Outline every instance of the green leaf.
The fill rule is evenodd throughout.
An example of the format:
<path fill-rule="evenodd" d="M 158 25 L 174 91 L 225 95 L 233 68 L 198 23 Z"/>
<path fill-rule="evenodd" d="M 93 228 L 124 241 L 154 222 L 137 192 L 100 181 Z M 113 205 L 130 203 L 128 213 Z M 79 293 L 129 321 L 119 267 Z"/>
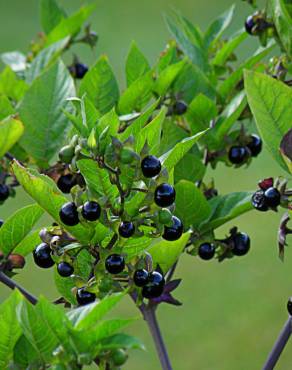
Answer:
<path fill-rule="evenodd" d="M 69 36 L 65 38 L 56 42 L 42 50 L 39 53 L 32 62 L 31 65 L 26 74 L 26 81 L 30 84 L 48 67 L 50 67 L 58 58 L 66 48 L 68 46 Z"/>
<path fill-rule="evenodd" d="M 174 169 L 174 179 L 175 183 L 179 182 L 181 180 L 186 180 L 190 181 L 194 183 L 197 181 L 202 180 L 205 174 L 206 170 L 206 166 L 203 164 L 201 159 L 195 154 L 188 152 L 176 165 Z"/>
<path fill-rule="evenodd" d="M 80 29 L 84 23 L 94 11 L 96 7 L 96 3 L 86 6 L 81 7 L 78 11 L 69 17 L 62 19 L 52 31 L 48 34 L 46 44 L 47 46 L 68 36 L 74 36 L 79 33 Z"/>
<path fill-rule="evenodd" d="M 166 118 L 163 123 L 162 132 L 162 137 L 160 143 L 159 154 L 162 155 L 164 154 L 174 147 L 176 144 L 189 136 L 187 132 L 176 124 L 176 119 L 174 118 Z"/>
<path fill-rule="evenodd" d="M 29 367 L 27 366 L 33 367 L 38 370 L 41 366 L 43 366 L 42 360 L 39 358 L 38 354 L 30 343 L 26 338 L 24 335 L 21 335 L 14 348 L 13 359 L 13 365 L 19 366 L 15 368 L 19 369 L 18 368 L 22 369 L 26 369 Z"/>
<path fill-rule="evenodd" d="M 204 221 L 200 227 L 200 232 L 206 232 L 210 230 L 218 228 L 218 227 L 252 209 L 251 199 L 252 193 L 250 192 L 236 192 L 225 195 L 212 198 L 209 202 L 211 209 L 211 213 L 209 218 L 205 221 Z"/>
<path fill-rule="evenodd" d="M 8 118 L 0 123 L 0 157 L 1 157 L 14 146 L 15 143 L 19 140 L 22 135 L 24 130 L 22 122 L 18 120 L 12 118 Z"/>
<path fill-rule="evenodd" d="M 12 51 L 14 52 L 9 52 L 3 53 L 1 54 L 1 58 L 2 62 L 10 67 L 12 71 L 17 72 L 23 72 L 26 68 L 26 57 L 23 53 L 16 51 Z"/>
<path fill-rule="evenodd" d="M 8 98 L 12 100 L 17 102 L 20 101 L 24 94 L 28 88 L 28 86 L 25 81 L 17 77 L 17 75 L 13 72 L 11 68 L 7 66 L 1 73 L 0 76 L 0 94 L 6 95 Z"/>
<path fill-rule="evenodd" d="M 274 24 L 276 28 L 278 37 L 279 37 L 283 46 L 287 53 L 291 58 L 292 54 L 292 18 L 288 11 L 288 10 L 283 0 L 270 0 L 270 7 L 272 11 L 272 15 Z"/>
<path fill-rule="evenodd" d="M 4 95 L 0 95 L 0 121 L 12 114 L 14 113 L 14 108 L 13 108 L 11 103 L 9 99 Z M 1 129 L 0 127 L 0 131 L 1 133 Z M 1 139 L 1 134 L 0 137 Z M 1 147 L 2 149 L 2 146 Z"/>
<path fill-rule="evenodd" d="M 147 251 L 151 254 L 154 264 L 154 266 L 159 265 L 165 274 L 177 260 L 183 251 L 190 237 L 190 233 L 186 231 L 179 240 L 174 241 L 170 241 L 162 240 L 154 241 L 152 245 Z"/>
<path fill-rule="evenodd" d="M 217 40 L 221 37 L 223 33 L 230 24 L 233 18 L 234 13 L 235 5 L 232 5 L 230 9 L 229 9 L 221 15 L 215 20 L 214 20 L 208 28 L 205 34 L 204 41 L 206 46 L 209 47 L 216 43 Z"/>
<path fill-rule="evenodd" d="M 79 92 L 79 96 L 86 94 L 88 98 L 92 101 L 97 109 L 103 114 L 108 112 L 117 102 L 119 98 L 119 92 L 118 85 L 113 72 L 110 66 L 106 57 L 102 55 L 94 66 L 90 69 L 81 82 Z"/>
<path fill-rule="evenodd" d="M 174 64 L 172 64 L 164 69 L 159 75 L 154 84 L 153 90 L 160 96 L 164 96 L 167 92 L 168 90 L 174 82 L 176 78 L 179 74 L 186 63 L 186 59 Z"/>
<path fill-rule="evenodd" d="M 90 239 L 92 235 L 91 230 L 80 225 L 71 227 L 63 224 L 62 223 L 59 217 L 59 211 L 63 204 L 67 203 L 68 199 L 60 192 L 52 179 L 44 175 L 40 175 L 37 171 L 26 169 L 15 160 L 12 164 L 12 168 L 17 179 L 24 189 L 40 206 L 42 208 L 48 212 L 58 224 L 61 224 L 66 229 L 82 243 L 87 243 Z"/>
<path fill-rule="evenodd" d="M 198 133 L 195 135 L 187 138 L 178 143 L 169 151 L 160 157 L 163 166 L 169 171 L 181 160 L 184 156 L 194 145 L 205 133 L 207 131 L 203 131 L 203 132 Z"/>
<path fill-rule="evenodd" d="M 108 350 L 123 348 L 128 349 L 138 349 L 145 350 L 145 349 L 144 345 L 140 342 L 140 340 L 132 336 L 127 335 L 122 333 L 121 333 L 105 338 L 100 342 L 101 349 Z"/>
<path fill-rule="evenodd" d="M 8 369 L 8 365 L 11 360 L 13 356 L 13 351 L 14 347 L 18 340 L 21 334 L 21 330 L 18 322 L 16 318 L 16 313 L 15 309 L 20 300 L 20 294 L 18 291 L 14 291 L 7 300 L 4 301 L 0 306 L 0 362 L 0 369 Z"/>
<path fill-rule="evenodd" d="M 245 87 L 249 104 L 257 125 L 260 134 L 269 151 L 275 160 L 287 171 L 287 167 L 279 151 L 281 139 L 291 127 L 292 106 L 291 105 L 292 93 L 291 89 L 282 82 L 276 80 L 263 74 L 245 71 Z"/>
<path fill-rule="evenodd" d="M 67 132 L 70 127 L 68 120 L 62 112 L 62 108 L 66 108 L 70 104 L 66 99 L 71 96 L 75 95 L 74 83 L 65 65 L 60 61 L 35 80 L 27 92 L 20 106 L 20 115 L 25 127 L 25 131 L 20 143 L 26 151 L 36 160 L 41 167 L 47 167 L 51 159 L 62 145 Z M 42 103 L 38 103 L 41 95 Z"/>
<path fill-rule="evenodd" d="M 139 78 L 146 74 L 150 70 L 150 66 L 146 58 L 143 53 L 139 50 L 135 42 L 132 42 L 130 50 L 127 57 L 126 64 L 126 73 L 127 85 L 128 87 L 135 81 Z"/>
<path fill-rule="evenodd" d="M 133 258 L 139 255 L 147 249 L 150 245 L 153 239 L 148 237 L 144 236 L 142 237 L 132 238 L 128 240 L 127 241 L 125 245 L 123 245 L 121 249 L 122 253 L 126 255 L 126 260 L 129 261 Z"/>
<path fill-rule="evenodd" d="M 49 34 L 65 17 L 64 11 L 59 6 L 56 0 L 41 0 L 40 3 L 40 14 L 41 24 L 43 29 L 46 34 Z"/>
<path fill-rule="evenodd" d="M 185 229 L 188 229 L 190 225 L 195 228 L 210 216 L 211 210 L 210 206 L 204 195 L 202 193 L 197 187 L 194 183 L 184 180 L 182 180 L 175 185 L 176 194 L 175 209 L 175 213 L 182 221 Z"/>
<path fill-rule="evenodd" d="M 19 254 L 23 256 L 25 256 L 31 253 L 35 248 L 35 247 L 41 243 L 41 240 L 39 236 L 39 233 L 41 229 L 37 229 L 29 234 L 15 247 L 13 251 L 15 254 Z"/>
<path fill-rule="evenodd" d="M 0 230 L 0 250 L 6 255 L 12 252 L 15 247 L 20 243 L 31 230 L 35 224 L 40 218 L 43 214 L 43 210 L 37 204 L 33 204 L 25 207 L 18 210 L 11 216 L 7 219 L 3 225 Z"/>
<path fill-rule="evenodd" d="M 134 111 L 141 111 L 145 104 L 150 100 L 151 96 L 151 92 L 153 85 L 152 70 L 136 80 L 125 90 L 121 96 L 119 101 L 118 108 L 120 114 L 124 114 L 131 113 Z"/>

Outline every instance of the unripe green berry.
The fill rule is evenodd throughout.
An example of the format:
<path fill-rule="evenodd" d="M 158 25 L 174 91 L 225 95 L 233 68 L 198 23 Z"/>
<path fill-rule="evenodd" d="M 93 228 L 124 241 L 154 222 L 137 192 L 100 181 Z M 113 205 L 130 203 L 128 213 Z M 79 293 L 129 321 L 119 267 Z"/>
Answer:
<path fill-rule="evenodd" d="M 128 357 L 127 353 L 122 349 L 117 349 L 112 352 L 112 356 L 111 357 L 114 364 L 114 365 L 119 366 L 121 366 L 127 361 Z"/>
<path fill-rule="evenodd" d="M 133 161 L 135 157 L 135 154 L 131 149 L 127 148 L 123 148 L 121 151 L 120 156 L 121 162 L 124 164 L 131 164 Z"/>
<path fill-rule="evenodd" d="M 59 158 L 61 162 L 68 164 L 70 164 L 75 154 L 75 148 L 73 146 L 69 145 L 67 145 L 62 148 L 59 153 Z"/>
<path fill-rule="evenodd" d="M 162 208 L 159 212 L 158 216 L 159 218 L 159 222 L 164 225 L 172 225 L 172 214 L 170 210 L 166 208 Z"/>

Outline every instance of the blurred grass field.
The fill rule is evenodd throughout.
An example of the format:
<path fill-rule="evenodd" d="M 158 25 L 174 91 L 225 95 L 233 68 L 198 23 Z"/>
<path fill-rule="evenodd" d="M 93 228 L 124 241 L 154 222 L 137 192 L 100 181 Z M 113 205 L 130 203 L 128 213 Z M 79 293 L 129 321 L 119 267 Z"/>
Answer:
<path fill-rule="evenodd" d="M 246 257 L 235 259 L 219 264 L 214 261 L 205 263 L 189 256 L 182 257 L 176 276 L 184 279 L 176 294 L 177 298 L 183 302 L 183 307 L 161 306 L 158 314 L 175 370 L 247 370 L 260 369 L 287 315 L 285 307 L 287 298 L 292 294 L 292 251 L 287 248 L 285 262 L 281 263 L 277 256 L 276 233 L 281 214 L 270 213 L 265 214 L 251 212 L 218 230 L 216 236 L 223 237 L 231 226 L 235 225 L 249 234 L 252 240 L 252 250 Z M 89 65 L 102 53 L 108 54 L 112 65 L 122 83 L 125 57 L 131 41 L 135 40 L 152 63 L 158 54 L 162 50 L 169 35 L 163 21 L 162 14 L 174 7 L 205 29 L 210 21 L 234 2 L 227 0 L 210 0 L 207 4 L 202 0 L 192 0 L 104 1 L 100 0 L 98 9 L 92 20 L 93 27 L 101 37 L 94 55 L 83 47 L 79 53 Z M 39 30 L 38 19 L 38 0 L 0 0 L 0 52 L 11 50 L 27 51 L 28 40 L 34 37 Z M 265 150 L 262 155 L 253 162 L 249 169 L 233 170 L 220 165 L 215 172 L 210 170 L 207 177 L 214 177 L 220 193 L 224 194 L 231 191 L 250 190 L 255 189 L 258 179 L 270 176 L 284 175 Z M 144 340 L 147 348 L 147 352 L 132 352 L 125 370 L 159 370 L 159 364 L 146 325 L 139 319 L 128 331 Z M 43 294 L 52 299 L 57 297 L 53 281 L 52 272 L 36 269 L 29 257 L 25 269 L 16 279 L 35 294 Z M 4 219 L 21 205 L 30 204 L 31 200 L 19 189 L 17 198 L 8 200 L 0 211 L 0 218 Z M 234 30 L 240 28 L 250 8 L 241 1 L 237 1 L 237 14 L 233 26 Z M 286 349 L 276 370 L 288 370 L 292 368 L 292 341 Z M 138 315 L 131 302 L 126 299 L 115 314 Z M 68 9 L 75 9 L 82 1 L 64 0 L 60 2 Z M 248 40 L 241 55 L 243 58 L 255 45 L 254 40 Z M 0 301 L 3 301 L 10 291 L 0 285 Z"/>

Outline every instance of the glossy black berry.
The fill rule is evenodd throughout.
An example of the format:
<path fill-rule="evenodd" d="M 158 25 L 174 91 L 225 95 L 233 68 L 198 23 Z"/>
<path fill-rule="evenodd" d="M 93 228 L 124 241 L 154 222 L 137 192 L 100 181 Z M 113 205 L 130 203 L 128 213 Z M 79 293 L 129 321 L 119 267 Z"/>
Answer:
<path fill-rule="evenodd" d="M 215 254 L 215 246 L 212 244 L 207 242 L 202 244 L 201 244 L 198 249 L 198 254 L 201 259 L 205 260 L 209 260 L 213 258 Z"/>
<path fill-rule="evenodd" d="M 66 262 L 60 262 L 57 266 L 57 270 L 60 276 L 61 275 L 63 277 L 68 277 L 72 275 L 74 271 L 74 269 L 72 265 Z"/>
<path fill-rule="evenodd" d="M 101 212 L 101 208 L 99 204 L 97 202 L 93 201 L 87 201 L 82 207 L 82 208 L 81 212 L 84 219 L 90 221 L 95 221 L 99 219 Z"/>
<path fill-rule="evenodd" d="M 95 301 L 96 297 L 97 296 L 93 293 L 86 291 L 85 288 L 81 288 L 77 290 L 76 297 L 77 301 L 79 305 L 86 305 L 91 303 Z"/>
<path fill-rule="evenodd" d="M 174 203 L 175 199 L 175 195 L 176 195 L 174 187 L 168 184 L 164 183 L 159 185 L 158 185 L 155 191 L 154 198 L 155 203 L 159 206 L 162 207 L 168 207 L 172 205 Z"/>
<path fill-rule="evenodd" d="M 152 155 L 149 155 L 144 158 L 141 163 L 141 168 L 143 175 L 147 178 L 152 178 L 156 176 L 160 173 L 161 169 L 161 164 L 160 160 L 156 157 Z"/>
<path fill-rule="evenodd" d="M 248 16 L 245 22 L 245 28 L 246 32 L 250 34 L 251 35 L 253 35 L 253 29 L 255 26 L 254 17 L 255 16 L 252 15 Z"/>
<path fill-rule="evenodd" d="M 49 245 L 45 243 L 41 243 L 41 244 L 37 246 L 33 252 L 33 255 L 34 261 L 39 267 L 44 268 L 49 268 L 53 266 L 55 264 L 51 256 L 51 250 Z"/>
<path fill-rule="evenodd" d="M 63 223 L 68 226 L 73 226 L 78 224 L 79 222 L 77 207 L 75 203 L 73 202 L 69 202 L 65 204 L 64 204 L 61 209 L 59 213 L 60 218 Z"/>
<path fill-rule="evenodd" d="M 105 267 L 108 272 L 112 274 L 118 274 L 122 272 L 124 270 L 125 266 L 125 261 L 124 257 L 118 254 L 112 254 L 107 257 L 105 263 Z"/>
<path fill-rule="evenodd" d="M 250 141 L 248 142 L 247 146 L 249 149 L 251 153 L 251 156 L 254 157 L 258 156 L 258 155 L 262 150 L 262 142 L 261 138 L 257 135 L 256 134 L 252 134 L 250 137 Z"/>
<path fill-rule="evenodd" d="M 242 256 L 248 253 L 248 252 L 250 248 L 250 240 L 249 236 L 245 233 L 239 232 L 240 233 L 236 233 L 233 237 L 233 246 L 232 253 L 237 256 Z"/>
<path fill-rule="evenodd" d="M 273 187 L 269 187 L 264 193 L 264 197 L 265 195 L 266 202 L 269 207 L 273 208 L 277 207 L 280 203 L 281 199 L 281 195 L 279 191 L 275 188 Z"/>
<path fill-rule="evenodd" d="M 290 298 L 287 303 L 287 309 L 290 316 L 292 316 L 292 299 Z"/>
<path fill-rule="evenodd" d="M 0 184 L 0 202 L 2 202 L 6 200 L 9 196 L 9 187 L 5 184 Z"/>
<path fill-rule="evenodd" d="M 263 190 L 257 190 L 252 196 L 252 204 L 255 209 L 263 212 L 268 211 L 269 207 L 267 203 L 265 195 Z"/>
<path fill-rule="evenodd" d="M 164 240 L 173 241 L 177 240 L 182 236 L 183 232 L 183 225 L 181 221 L 178 217 L 174 216 L 173 215 L 172 220 L 173 225 L 171 226 L 164 226 L 164 232 L 162 236 Z"/>
<path fill-rule="evenodd" d="M 148 283 L 149 279 L 149 274 L 147 270 L 143 269 L 138 269 L 140 270 L 136 270 L 133 277 L 134 282 L 136 286 L 141 287 L 145 286 Z"/>
<path fill-rule="evenodd" d="M 232 164 L 243 164 L 247 160 L 249 156 L 249 152 L 247 148 L 243 146 L 234 146 L 229 149 L 228 157 L 229 159 Z"/>
<path fill-rule="evenodd" d="M 82 79 L 88 71 L 88 66 L 82 63 L 76 63 L 74 67 L 75 67 L 75 78 L 80 79 Z"/>
<path fill-rule="evenodd" d="M 123 237 L 124 238 L 129 238 L 133 235 L 135 231 L 135 227 L 133 223 L 132 222 L 124 221 L 125 222 L 121 222 L 119 226 L 119 235 Z"/>
<path fill-rule="evenodd" d="M 151 272 L 153 273 L 149 273 L 148 281 L 147 285 L 144 286 L 142 290 L 142 297 L 150 299 L 159 297 L 163 292 L 165 284 L 165 280 L 163 276 L 163 275 L 156 271 Z"/>
<path fill-rule="evenodd" d="M 57 184 L 58 188 L 64 193 L 70 193 L 71 189 L 77 184 L 76 178 L 75 176 L 71 174 L 66 174 L 68 175 L 64 175 L 59 178 Z"/>
<path fill-rule="evenodd" d="M 179 101 L 175 102 L 173 106 L 173 110 L 174 114 L 179 115 L 184 115 L 182 114 L 186 113 L 188 107 L 186 103 L 183 101 Z"/>
<path fill-rule="evenodd" d="M 1 218 L 0 221 L 0 228 L 4 223 L 4 222 Z"/>

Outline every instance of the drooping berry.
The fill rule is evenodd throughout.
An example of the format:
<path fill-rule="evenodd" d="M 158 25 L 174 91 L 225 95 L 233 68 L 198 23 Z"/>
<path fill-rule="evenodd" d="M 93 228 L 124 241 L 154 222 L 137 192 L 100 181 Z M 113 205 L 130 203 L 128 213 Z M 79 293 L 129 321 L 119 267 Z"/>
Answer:
<path fill-rule="evenodd" d="M 213 244 L 206 242 L 200 245 L 198 249 L 198 254 L 201 259 L 205 260 L 209 260 L 213 258 L 215 254 L 215 247 Z"/>
<path fill-rule="evenodd" d="M 186 113 L 188 107 L 186 103 L 183 101 L 176 101 L 173 106 L 173 110 L 174 114 L 179 115 L 184 115 L 182 114 Z"/>
<path fill-rule="evenodd" d="M 128 358 L 128 356 L 124 349 L 116 349 L 114 350 L 113 350 L 110 357 L 112 360 L 115 366 L 121 366 L 125 364 Z"/>
<path fill-rule="evenodd" d="M 182 236 L 183 232 L 183 225 L 181 221 L 178 217 L 174 216 L 172 218 L 173 225 L 169 227 L 170 226 L 164 226 L 164 232 L 162 236 L 164 240 L 173 241 L 177 240 Z"/>
<path fill-rule="evenodd" d="M 281 199 L 281 195 L 279 191 L 275 188 L 273 187 L 269 187 L 264 193 L 264 197 L 265 195 L 266 202 L 269 207 L 273 208 L 277 207 L 280 203 Z"/>
<path fill-rule="evenodd" d="M 4 223 L 4 222 L 1 218 L 0 221 L 0 228 Z"/>
<path fill-rule="evenodd" d="M 248 16 L 245 22 L 245 29 L 248 34 L 253 35 L 253 28 L 254 28 L 256 24 L 254 20 L 254 16 L 253 15 L 249 15 L 251 16 Z"/>
<path fill-rule="evenodd" d="M 148 281 L 147 285 L 144 286 L 142 290 L 142 297 L 150 299 L 159 297 L 163 292 L 165 284 L 165 280 L 162 274 L 157 271 L 153 271 L 152 273 L 149 273 Z"/>
<path fill-rule="evenodd" d="M 257 190 L 252 196 L 252 204 L 255 209 L 263 212 L 268 211 L 269 207 L 268 207 L 265 195 L 263 190 Z"/>
<path fill-rule="evenodd" d="M 88 66 L 85 64 L 78 62 L 75 63 L 69 67 L 69 70 L 72 76 L 77 79 L 82 79 L 88 71 Z"/>
<path fill-rule="evenodd" d="M 287 303 L 287 309 L 290 316 L 292 316 L 292 298 L 289 298 L 288 302 Z"/>
<path fill-rule="evenodd" d="M 256 134 L 252 134 L 250 137 L 250 140 L 248 144 L 247 145 L 251 153 L 251 156 L 254 157 L 258 156 L 258 155 L 262 150 L 262 142 L 261 138 L 257 135 Z"/>
<path fill-rule="evenodd" d="M 147 178 L 152 178 L 156 176 L 160 173 L 161 169 L 161 164 L 160 160 L 156 157 L 152 155 L 151 155 L 144 157 L 141 163 L 141 168 L 143 175 Z"/>
<path fill-rule="evenodd" d="M 24 257 L 22 255 L 16 254 L 10 254 L 8 257 L 7 264 L 8 268 L 12 270 L 13 269 L 22 269 L 25 265 L 26 262 Z"/>
<path fill-rule="evenodd" d="M 41 243 L 41 244 L 37 246 L 33 252 L 33 255 L 34 261 L 39 267 L 44 268 L 49 268 L 53 266 L 54 264 L 54 262 L 51 256 L 51 250 L 49 245 L 45 243 Z"/>
<path fill-rule="evenodd" d="M 78 224 L 79 222 L 77 207 L 75 203 L 73 202 L 68 202 L 63 205 L 59 213 L 60 218 L 63 223 L 68 226 L 73 226 Z"/>
<path fill-rule="evenodd" d="M 229 151 L 228 156 L 229 159 L 232 164 L 241 164 L 245 163 L 249 156 L 249 152 L 247 148 L 243 146 L 232 146 Z"/>
<path fill-rule="evenodd" d="M 72 265 L 67 262 L 63 262 L 65 261 L 61 262 L 57 265 L 57 270 L 60 276 L 64 277 L 68 277 L 72 275 L 74 271 L 74 269 Z"/>
<path fill-rule="evenodd" d="M 68 175 L 64 175 L 59 178 L 57 184 L 58 188 L 64 193 L 70 193 L 71 189 L 77 184 L 76 178 L 75 176 L 71 174 L 66 174 Z"/>
<path fill-rule="evenodd" d="M 149 274 L 147 270 L 143 269 L 138 269 L 140 270 L 136 270 L 133 277 L 134 282 L 136 286 L 141 287 L 145 286 L 148 283 L 149 279 Z"/>
<path fill-rule="evenodd" d="M 86 305 L 91 303 L 95 301 L 96 297 L 97 296 L 93 293 L 86 291 L 85 288 L 80 288 L 77 290 L 76 297 L 77 301 L 79 305 Z"/>
<path fill-rule="evenodd" d="M 0 184 L 0 202 L 4 202 L 9 196 L 9 187 L 5 184 Z"/>
<path fill-rule="evenodd" d="M 250 239 L 248 235 L 246 233 L 238 232 L 233 237 L 233 246 L 232 253 L 237 256 L 242 256 L 248 253 L 248 252 L 250 248 Z"/>
<path fill-rule="evenodd" d="M 120 223 L 119 228 L 119 235 L 123 237 L 124 238 L 129 238 L 133 235 L 135 231 L 135 227 L 133 223 L 128 221 L 124 221 Z"/>
<path fill-rule="evenodd" d="M 100 217 L 101 212 L 101 208 L 99 204 L 97 202 L 93 201 L 87 201 L 82 207 L 82 208 L 81 212 L 84 219 L 90 221 L 95 221 L 99 219 Z"/>
<path fill-rule="evenodd" d="M 125 261 L 124 257 L 118 254 L 112 254 L 107 257 L 105 263 L 105 267 L 108 272 L 112 274 L 118 274 L 122 272 L 124 270 L 125 266 Z"/>
<path fill-rule="evenodd" d="M 159 206 L 162 207 L 168 207 L 172 205 L 174 203 L 176 194 L 175 191 L 174 187 L 168 184 L 164 183 L 159 185 L 158 185 L 155 191 L 154 198 L 155 203 Z"/>

